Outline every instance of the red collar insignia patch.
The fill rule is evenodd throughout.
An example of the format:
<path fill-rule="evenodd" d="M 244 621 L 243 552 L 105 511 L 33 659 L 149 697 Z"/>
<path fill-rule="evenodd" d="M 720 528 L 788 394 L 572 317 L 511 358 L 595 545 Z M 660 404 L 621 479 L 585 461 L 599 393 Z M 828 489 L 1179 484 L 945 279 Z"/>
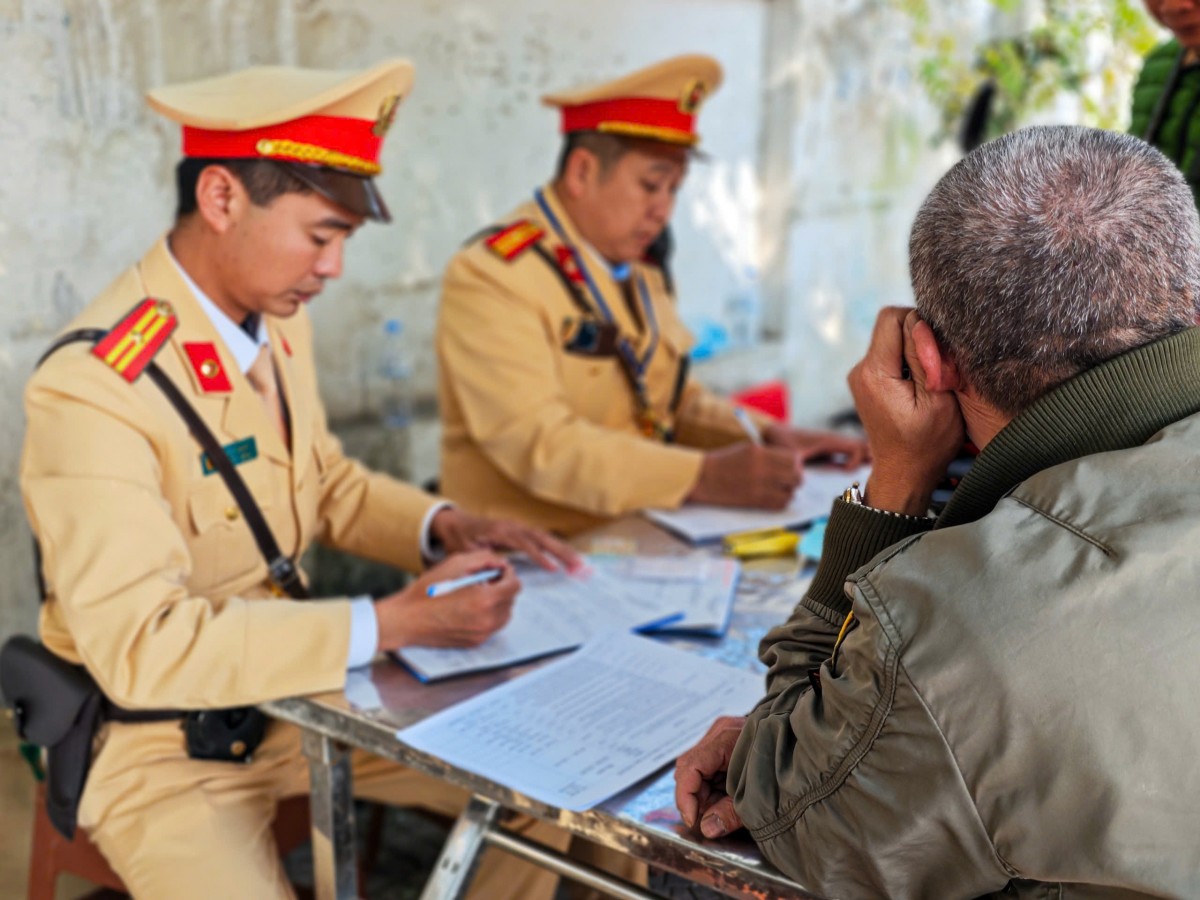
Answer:
<path fill-rule="evenodd" d="M 566 245 L 558 245 L 555 249 L 558 265 L 562 271 L 572 283 L 584 283 L 585 279 L 574 251 Z"/>
<path fill-rule="evenodd" d="M 194 375 L 201 390 L 207 393 L 225 393 L 232 391 L 232 385 L 224 368 L 221 363 L 216 346 L 210 342 L 184 343 L 183 348 L 189 360 Z"/>

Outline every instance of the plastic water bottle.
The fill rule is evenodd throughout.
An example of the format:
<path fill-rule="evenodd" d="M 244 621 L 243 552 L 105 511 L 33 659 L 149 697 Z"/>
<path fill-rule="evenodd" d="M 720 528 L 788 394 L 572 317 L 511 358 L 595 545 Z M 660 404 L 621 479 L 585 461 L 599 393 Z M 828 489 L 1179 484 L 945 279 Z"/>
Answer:
<path fill-rule="evenodd" d="M 380 407 L 383 426 L 390 429 L 406 429 L 412 421 L 411 368 L 406 359 L 403 343 L 403 322 L 393 318 L 385 321 L 380 361 L 381 394 Z"/>
<path fill-rule="evenodd" d="M 725 318 L 728 323 L 729 341 L 730 346 L 735 349 L 749 348 L 757 344 L 762 320 L 761 298 L 757 270 L 748 266 L 743 269 L 737 290 L 727 301 L 725 307 Z"/>

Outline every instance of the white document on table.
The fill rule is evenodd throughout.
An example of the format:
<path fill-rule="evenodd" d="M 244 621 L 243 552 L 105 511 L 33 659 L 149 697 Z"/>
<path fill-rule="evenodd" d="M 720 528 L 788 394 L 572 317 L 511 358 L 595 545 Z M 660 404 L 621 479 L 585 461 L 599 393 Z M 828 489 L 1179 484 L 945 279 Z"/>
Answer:
<path fill-rule="evenodd" d="M 820 517 L 829 516 L 834 500 L 855 480 L 865 487 L 871 467 L 865 466 L 851 471 L 823 468 L 805 468 L 803 483 L 796 491 L 791 502 L 784 510 L 772 511 L 694 504 L 687 504 L 675 510 L 646 509 L 645 515 L 654 522 L 692 543 L 702 543 L 720 539 L 729 534 L 768 529 L 797 527 L 805 525 Z"/>
<path fill-rule="evenodd" d="M 718 716 L 747 714 L 764 694 L 761 676 L 629 633 L 613 632 L 596 638 L 571 655 L 483 693 L 398 732 L 401 742 L 552 806 L 577 811 L 588 809 L 649 775 L 695 744 Z"/>
<path fill-rule="evenodd" d="M 741 570 L 738 560 L 730 558 L 716 558 L 703 551 L 673 556 L 626 556 L 596 557 L 592 563 L 628 583 L 643 585 L 640 589 L 649 592 L 669 593 L 670 600 L 664 600 L 664 604 L 677 607 L 683 612 L 682 618 L 644 631 L 698 634 L 708 636 L 722 636 L 728 628 Z"/>
<path fill-rule="evenodd" d="M 600 564 L 581 576 L 524 566 L 518 570 L 522 583 L 509 624 L 476 648 L 447 648 L 405 647 L 395 655 L 423 682 L 464 674 L 511 665 L 574 648 L 594 636 L 612 630 L 630 630 L 659 627 L 679 619 L 684 615 L 683 597 L 666 590 L 647 589 L 647 585 L 619 578 Z"/>

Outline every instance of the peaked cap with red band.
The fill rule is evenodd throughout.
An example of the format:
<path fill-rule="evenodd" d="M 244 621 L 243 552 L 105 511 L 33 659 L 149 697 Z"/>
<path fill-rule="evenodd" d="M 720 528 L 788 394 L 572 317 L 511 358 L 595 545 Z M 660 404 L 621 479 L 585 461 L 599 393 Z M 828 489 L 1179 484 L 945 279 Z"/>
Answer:
<path fill-rule="evenodd" d="M 699 142 L 695 119 L 705 98 L 715 92 L 722 82 L 722 68 L 713 57 L 693 54 L 673 57 L 611 81 L 544 96 L 543 104 L 562 109 L 562 134 L 580 131 L 597 131 L 653 140 L 690 147 Z"/>
<path fill-rule="evenodd" d="M 286 165 L 289 171 L 314 190 L 359 215 L 390 222 L 389 213 L 371 177 L 381 172 L 380 155 L 384 136 L 391 124 L 399 103 L 412 87 L 414 68 L 407 60 L 393 59 L 358 73 L 277 66 L 262 66 L 192 82 L 161 87 L 147 93 L 149 106 L 183 126 L 183 156 L 192 158 L 223 159 L 269 159 Z"/>

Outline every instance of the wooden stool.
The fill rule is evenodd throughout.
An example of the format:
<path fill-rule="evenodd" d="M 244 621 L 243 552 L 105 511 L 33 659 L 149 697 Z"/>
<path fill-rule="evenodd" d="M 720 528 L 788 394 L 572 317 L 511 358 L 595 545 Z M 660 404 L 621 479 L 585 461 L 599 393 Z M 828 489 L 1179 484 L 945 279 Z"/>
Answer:
<path fill-rule="evenodd" d="M 44 782 L 37 783 L 27 898 L 31 900 L 54 900 L 56 883 L 60 874 L 69 873 L 105 888 L 127 893 L 119 876 L 113 871 L 100 851 L 89 839 L 83 829 L 78 829 L 73 840 L 68 840 L 53 827 L 46 812 Z M 273 830 L 281 857 L 309 839 L 311 826 L 308 796 L 284 798 L 278 805 Z"/>

